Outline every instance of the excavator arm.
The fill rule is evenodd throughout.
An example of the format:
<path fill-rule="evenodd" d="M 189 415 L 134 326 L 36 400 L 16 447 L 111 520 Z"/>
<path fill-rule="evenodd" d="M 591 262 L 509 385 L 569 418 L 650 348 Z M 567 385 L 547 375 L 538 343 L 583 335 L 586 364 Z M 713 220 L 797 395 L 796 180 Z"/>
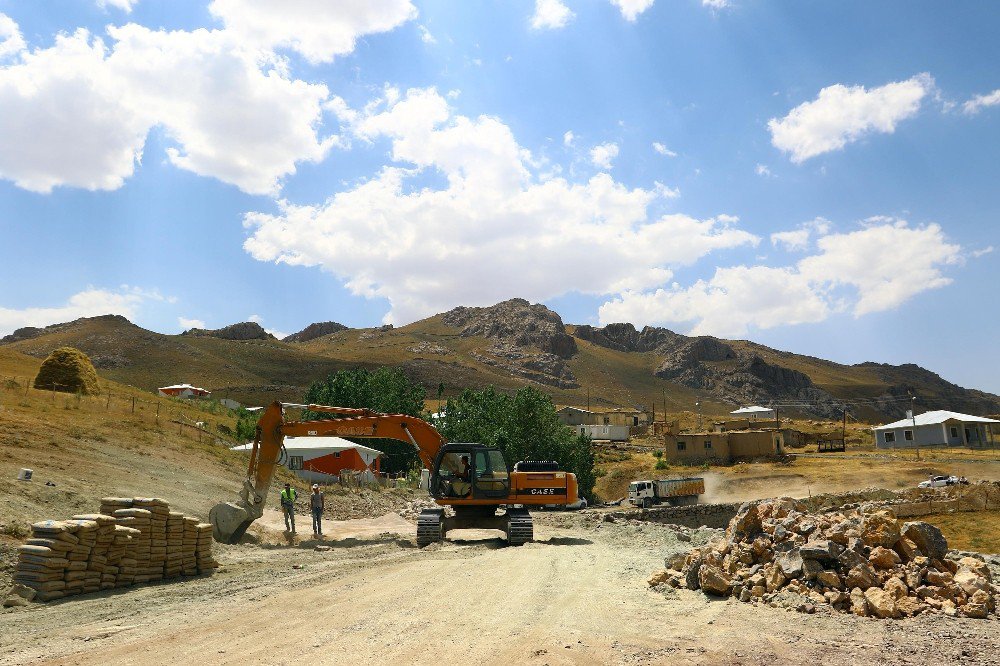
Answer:
<path fill-rule="evenodd" d="M 215 540 L 224 543 L 237 543 L 252 523 L 262 516 L 271 483 L 283 449 L 284 437 L 313 436 L 331 436 L 393 439 L 409 443 L 414 446 L 424 466 L 429 468 L 445 440 L 435 428 L 421 419 L 406 415 L 381 414 L 372 410 L 311 405 L 287 405 L 315 412 L 335 414 L 345 417 L 337 420 L 285 421 L 283 416 L 284 404 L 275 401 L 265 409 L 259 421 L 248 467 L 248 473 L 237 501 L 220 503 L 211 509 L 209 515 Z"/>

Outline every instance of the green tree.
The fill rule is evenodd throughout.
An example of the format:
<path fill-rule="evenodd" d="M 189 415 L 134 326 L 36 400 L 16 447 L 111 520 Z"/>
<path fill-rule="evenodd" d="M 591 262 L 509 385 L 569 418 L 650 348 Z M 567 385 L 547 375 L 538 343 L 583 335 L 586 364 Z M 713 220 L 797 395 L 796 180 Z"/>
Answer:
<path fill-rule="evenodd" d="M 312 384 L 307 391 L 305 401 L 310 404 L 357 408 L 367 408 L 378 412 L 421 416 L 424 409 L 424 389 L 408 378 L 400 369 L 383 367 L 372 371 L 362 368 L 340 371 Z M 387 456 L 381 469 L 388 473 L 405 472 L 420 463 L 412 444 L 385 439 L 356 439 L 358 443 L 380 450 Z M 335 415 L 305 411 L 303 419 L 326 419 L 339 418 Z"/>
<path fill-rule="evenodd" d="M 559 420 L 549 396 L 531 387 L 524 387 L 511 396 L 490 387 L 479 391 L 466 390 L 456 397 L 449 400 L 439 428 L 449 441 L 464 442 L 476 442 L 499 447 L 510 464 L 523 460 L 554 460 L 565 470 L 576 474 L 581 495 L 594 500 L 593 489 L 596 480 L 591 442 L 588 437 L 576 434 Z"/>
<path fill-rule="evenodd" d="M 237 411 L 237 420 L 235 432 L 236 440 L 244 442 L 254 440 L 256 436 L 256 430 L 261 411 L 257 410 L 252 412 L 242 408 Z"/>

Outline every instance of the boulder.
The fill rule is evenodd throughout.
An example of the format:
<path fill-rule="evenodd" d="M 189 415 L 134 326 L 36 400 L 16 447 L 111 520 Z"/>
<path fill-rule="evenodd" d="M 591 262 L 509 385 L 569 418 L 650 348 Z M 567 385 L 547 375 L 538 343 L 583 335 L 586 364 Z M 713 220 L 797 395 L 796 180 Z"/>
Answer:
<path fill-rule="evenodd" d="M 866 563 L 855 567 L 849 570 L 847 577 L 847 585 L 851 588 L 859 588 L 865 591 L 878 583 L 874 570 Z"/>
<path fill-rule="evenodd" d="M 699 571 L 702 565 L 704 558 L 700 551 L 694 551 L 691 556 L 684 572 L 684 586 L 690 590 L 695 590 L 699 588 Z"/>
<path fill-rule="evenodd" d="M 699 568 L 698 579 L 701 589 L 707 593 L 719 596 L 724 596 L 728 594 L 732 586 L 732 580 L 719 568 L 709 564 L 704 564 Z"/>
<path fill-rule="evenodd" d="M 975 572 L 963 567 L 953 578 L 953 582 L 959 586 L 968 596 L 972 596 L 976 591 L 989 591 L 989 584 L 987 580 L 979 575 Z"/>
<path fill-rule="evenodd" d="M 891 594 L 880 588 L 873 587 L 864 591 L 864 596 L 872 613 L 881 618 L 890 618 L 894 616 L 896 612 L 896 607 L 895 600 Z"/>
<path fill-rule="evenodd" d="M 803 564 L 803 560 L 798 549 L 794 548 L 776 559 L 776 562 L 781 569 L 784 576 L 788 579 L 799 578 L 802 574 Z"/>
<path fill-rule="evenodd" d="M 666 583 L 670 580 L 671 576 L 670 572 L 666 570 L 662 570 L 655 573 L 648 579 L 648 586 L 653 587 Z"/>
<path fill-rule="evenodd" d="M 895 551 L 885 547 L 880 546 L 874 548 L 869 556 L 869 560 L 875 568 L 884 570 L 892 568 L 901 562 L 901 558 Z"/>
<path fill-rule="evenodd" d="M 867 617 L 869 614 L 869 606 L 864 593 L 860 588 L 856 587 L 851 590 L 850 596 L 851 606 L 851 612 L 856 615 L 863 617 Z"/>
<path fill-rule="evenodd" d="M 865 515 L 862 525 L 861 540 L 870 547 L 879 547 L 892 548 L 902 535 L 897 521 L 892 511 L 884 510 Z"/>
<path fill-rule="evenodd" d="M 779 589 L 785 585 L 786 579 L 781 568 L 778 564 L 773 564 L 768 569 L 765 578 L 765 584 L 768 592 L 773 592 Z"/>
<path fill-rule="evenodd" d="M 840 549 L 834 542 L 827 540 L 811 540 L 800 547 L 800 554 L 805 558 L 827 562 L 836 560 Z"/>
<path fill-rule="evenodd" d="M 817 575 L 823 571 L 823 566 L 819 561 L 810 559 L 803 559 L 802 578 L 806 580 L 812 580 L 816 579 Z"/>
<path fill-rule="evenodd" d="M 885 591 L 892 595 L 894 599 L 898 600 L 904 597 L 908 596 L 909 590 L 905 583 L 898 578 L 892 577 L 887 580 L 883 587 Z"/>
<path fill-rule="evenodd" d="M 727 537 L 732 541 L 744 541 L 762 531 L 762 526 L 756 502 L 747 502 L 742 504 L 728 526 L 726 532 Z"/>
<path fill-rule="evenodd" d="M 816 582 L 821 585 L 828 588 L 839 589 L 841 588 L 841 581 L 839 576 L 836 571 L 826 570 L 819 572 L 816 576 Z"/>
<path fill-rule="evenodd" d="M 919 521 L 905 523 L 901 534 L 914 543 L 923 555 L 933 559 L 943 559 L 948 549 L 947 542 L 939 528 L 928 523 Z"/>
<path fill-rule="evenodd" d="M 920 555 L 920 552 L 915 543 L 907 537 L 901 537 L 893 547 L 895 551 L 900 557 L 903 562 L 910 562 Z"/>
<path fill-rule="evenodd" d="M 916 615 L 927 610 L 928 606 L 917 599 L 913 597 L 906 596 L 896 600 L 896 610 L 901 614 L 908 617 Z"/>

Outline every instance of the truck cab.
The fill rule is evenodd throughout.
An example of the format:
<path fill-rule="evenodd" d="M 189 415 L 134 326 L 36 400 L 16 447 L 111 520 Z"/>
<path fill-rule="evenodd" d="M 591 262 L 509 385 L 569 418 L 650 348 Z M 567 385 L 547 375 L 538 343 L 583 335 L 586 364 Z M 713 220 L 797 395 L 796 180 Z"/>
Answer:
<path fill-rule="evenodd" d="M 654 487 L 655 483 L 650 480 L 645 480 L 641 481 L 634 481 L 630 484 L 628 492 L 628 500 L 631 505 L 647 508 L 651 506 L 656 500 Z"/>

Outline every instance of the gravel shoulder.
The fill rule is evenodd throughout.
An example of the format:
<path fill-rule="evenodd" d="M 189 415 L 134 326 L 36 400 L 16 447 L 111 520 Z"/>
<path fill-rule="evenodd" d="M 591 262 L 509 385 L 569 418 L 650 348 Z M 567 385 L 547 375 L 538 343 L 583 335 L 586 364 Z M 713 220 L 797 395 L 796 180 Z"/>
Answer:
<path fill-rule="evenodd" d="M 316 552 L 312 539 L 290 545 L 258 536 L 257 543 L 216 547 L 223 568 L 213 577 L 73 598 L 69 600 L 0 612 L 0 663 L 105 664 L 249 663 L 293 664 L 307 660 L 324 663 L 383 664 L 388 657 L 399 663 L 574 664 L 692 664 L 939 663 L 992 664 L 1000 647 L 1000 621 L 924 616 L 902 621 L 879 621 L 836 614 L 807 615 L 727 600 L 710 600 L 698 591 L 652 591 L 646 583 L 650 573 L 663 567 L 663 558 L 714 537 L 712 530 L 678 531 L 670 527 L 645 524 L 610 524 L 586 512 L 579 514 L 539 514 L 535 543 L 510 549 L 491 531 L 456 532 L 447 543 L 418 550 L 413 543 L 412 525 L 393 517 L 328 524 L 330 551 Z"/>

